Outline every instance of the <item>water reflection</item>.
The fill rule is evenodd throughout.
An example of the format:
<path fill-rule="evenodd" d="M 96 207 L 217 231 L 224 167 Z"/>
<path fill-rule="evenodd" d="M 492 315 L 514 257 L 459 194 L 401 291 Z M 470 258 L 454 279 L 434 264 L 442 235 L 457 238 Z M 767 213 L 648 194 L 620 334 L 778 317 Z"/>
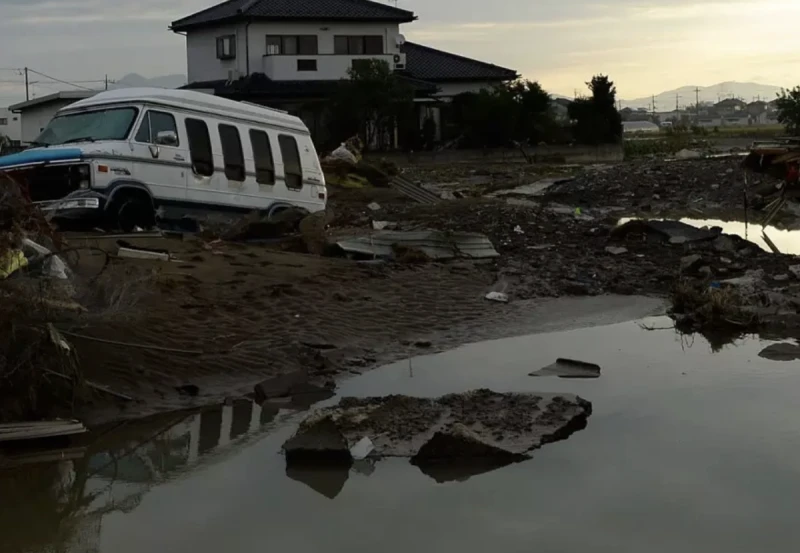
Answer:
<path fill-rule="evenodd" d="M 796 508 L 800 490 L 800 433 L 796 408 L 800 377 L 796 362 L 771 361 L 757 356 L 769 343 L 750 336 L 712 355 L 709 343 L 699 335 L 690 341 L 670 331 L 646 331 L 635 322 L 481 343 L 415 359 L 412 378 L 407 363 L 397 363 L 342 383 L 342 395 L 362 397 L 392 393 L 431 397 L 484 387 L 500 391 L 577 393 L 593 402 L 591 425 L 568 440 L 543 447 L 531 459 L 460 482 L 439 484 L 403 459 L 388 459 L 375 466 L 356 464 L 343 475 L 288 474 L 279 448 L 293 432 L 295 419 L 262 425 L 275 415 L 237 406 L 177 420 L 157 419 L 116 429 L 58 462 L 32 464 L 0 471 L 0 548 L 1 552 L 134 553 L 163 550 L 172 553 L 213 553 L 270 548 L 312 553 L 320 550 L 402 552 L 437 548 L 472 553 L 495 550 L 561 552 L 585 551 L 615 553 L 619 551 L 737 553 L 792 550 L 798 539 Z M 574 380 L 529 377 L 530 372 L 564 356 L 600 364 L 602 378 Z M 219 436 L 219 444 L 200 455 L 201 435 Z M 642 321 L 648 328 L 670 326 L 667 319 Z"/>
<path fill-rule="evenodd" d="M 192 469 L 237 441 L 241 442 L 259 433 L 278 414 L 278 408 L 268 404 L 261 406 L 248 401 L 240 401 L 233 404 L 191 415 L 178 413 L 123 424 L 90 436 L 88 445 L 44 452 L 26 451 L 9 453 L 5 450 L 0 457 L 0 532 L 3 553 L 47 551 L 54 544 L 63 544 L 65 550 L 79 552 L 98 551 L 103 517 L 114 512 L 128 513 L 136 509 L 149 491 L 179 474 Z"/>
<path fill-rule="evenodd" d="M 678 218 L 680 222 L 699 228 L 708 227 L 720 227 L 725 234 L 736 235 L 757 245 L 765 251 L 772 251 L 763 236 L 766 232 L 767 237 L 772 241 L 780 252 L 784 254 L 800 255 L 800 230 L 785 230 L 772 226 L 765 227 L 761 225 L 749 223 L 742 221 L 726 221 L 714 219 Z M 623 218 L 618 221 L 620 225 L 632 220 L 632 218 Z M 667 220 L 663 218 L 654 218 L 654 220 Z"/>

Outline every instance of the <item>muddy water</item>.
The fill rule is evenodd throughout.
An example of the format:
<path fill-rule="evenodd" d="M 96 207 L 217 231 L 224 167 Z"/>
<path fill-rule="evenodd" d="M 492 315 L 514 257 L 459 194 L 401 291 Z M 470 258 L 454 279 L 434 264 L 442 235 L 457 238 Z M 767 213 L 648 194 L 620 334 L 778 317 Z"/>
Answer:
<path fill-rule="evenodd" d="M 298 552 L 335 551 L 519 551 L 556 552 L 695 551 L 727 553 L 788 550 L 798 543 L 797 507 L 800 503 L 800 425 L 796 398 L 800 389 L 800 365 L 763 360 L 756 355 L 768 343 L 749 338 L 715 352 L 702 338 L 686 341 L 669 330 L 646 331 L 633 322 L 483 343 L 391 365 L 343 383 L 344 395 L 403 393 L 431 396 L 474 388 L 574 392 L 592 401 L 595 409 L 585 430 L 537 452 L 532 460 L 458 482 L 439 484 L 402 459 L 355 467 L 350 473 L 292 473 L 288 476 L 279 450 L 298 417 L 244 403 L 173 420 L 160 419 L 112 430 L 70 460 L 0 470 L 0 533 L 3 553 L 48 551 L 128 553 L 150 551 L 205 553 L 270 549 Z M 579 380 L 526 376 L 562 356 L 596 362 L 603 368 L 600 379 Z M 646 319 L 647 325 L 668 326 L 667 319 Z"/>

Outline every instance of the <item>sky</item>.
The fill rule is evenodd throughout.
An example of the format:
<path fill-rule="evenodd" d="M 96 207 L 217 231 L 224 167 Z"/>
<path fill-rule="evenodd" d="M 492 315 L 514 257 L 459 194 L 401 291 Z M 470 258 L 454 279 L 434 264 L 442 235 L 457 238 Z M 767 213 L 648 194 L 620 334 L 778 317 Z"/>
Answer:
<path fill-rule="evenodd" d="M 630 100 L 686 85 L 706 86 L 723 81 L 751 81 L 780 86 L 800 85 L 800 51 L 797 40 L 797 23 L 800 19 L 800 0 L 494 0 L 398 0 L 398 7 L 414 11 L 420 19 L 401 28 L 407 39 L 518 70 L 527 79 L 539 81 L 548 91 L 569 96 L 586 89 L 584 83 L 597 73 L 607 74 L 616 82 L 620 98 Z M 0 106 L 24 97 L 20 74 L 11 69 L 27 66 L 56 78 L 91 81 L 118 77 L 134 72 L 149 77 L 186 72 L 185 39 L 166 30 L 170 22 L 216 3 L 211 0 L 0 0 Z M 33 76 L 35 92 L 38 96 L 65 88 L 57 83 Z"/>

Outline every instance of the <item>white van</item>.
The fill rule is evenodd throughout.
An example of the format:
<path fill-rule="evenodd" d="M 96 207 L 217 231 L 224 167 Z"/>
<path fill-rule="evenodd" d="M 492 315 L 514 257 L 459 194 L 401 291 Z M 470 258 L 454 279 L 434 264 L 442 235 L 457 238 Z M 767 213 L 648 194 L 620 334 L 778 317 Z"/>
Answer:
<path fill-rule="evenodd" d="M 157 217 L 172 218 L 204 212 L 261 212 L 267 216 L 291 205 L 312 212 L 325 209 L 327 196 L 325 181 L 307 126 L 298 118 L 281 111 L 252 104 L 233 101 L 194 91 L 142 88 L 131 88 L 100 93 L 61 109 L 41 134 L 31 150 L 0 158 L 0 171 L 12 171 L 25 180 L 32 200 L 61 218 L 90 219 L 123 230 L 152 227 Z"/>

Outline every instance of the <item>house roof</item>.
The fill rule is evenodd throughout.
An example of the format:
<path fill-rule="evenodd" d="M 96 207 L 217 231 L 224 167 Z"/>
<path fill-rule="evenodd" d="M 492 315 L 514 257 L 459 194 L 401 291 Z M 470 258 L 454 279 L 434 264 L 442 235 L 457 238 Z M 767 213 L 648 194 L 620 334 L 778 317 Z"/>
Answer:
<path fill-rule="evenodd" d="M 432 82 L 483 81 L 503 81 L 516 79 L 518 75 L 516 71 L 502 67 L 450 53 L 412 42 L 407 42 L 401 46 L 401 51 L 405 53 L 407 58 L 406 64 L 407 70 L 414 78 Z"/>
<path fill-rule="evenodd" d="M 235 98 L 262 97 L 266 99 L 279 99 L 284 100 L 317 98 L 330 96 L 335 91 L 339 81 L 335 80 L 273 80 L 261 73 L 255 73 L 249 77 L 245 77 L 232 82 L 221 80 L 194 82 L 183 87 L 184 89 L 205 90 L 211 90 L 215 94 Z M 437 85 L 400 75 L 400 77 L 418 94 L 431 94 L 437 91 Z"/>
<path fill-rule="evenodd" d="M 21 111 L 53 102 L 63 100 L 77 101 L 91 97 L 98 93 L 97 91 L 89 91 L 79 90 L 77 91 L 63 91 L 31 99 L 27 101 L 12 105 L 7 108 L 13 112 Z"/>
<path fill-rule="evenodd" d="M 369 0 L 230 0 L 173 22 L 170 28 L 174 31 L 183 31 L 238 20 L 275 20 L 290 21 L 295 20 L 350 21 L 388 21 L 401 23 L 414 21 L 416 17 L 412 12 Z"/>

